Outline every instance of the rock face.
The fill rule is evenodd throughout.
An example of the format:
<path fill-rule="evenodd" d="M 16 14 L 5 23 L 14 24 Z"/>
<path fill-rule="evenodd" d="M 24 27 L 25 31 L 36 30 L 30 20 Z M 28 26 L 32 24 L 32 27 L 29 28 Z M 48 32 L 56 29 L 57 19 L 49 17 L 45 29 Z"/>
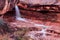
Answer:
<path fill-rule="evenodd" d="M 45 5 L 49 5 L 54 4 L 58 1 L 56 0 L 19 0 L 23 2 L 24 2 L 28 4 L 28 3 L 31 4 L 36 4 Z"/>
<path fill-rule="evenodd" d="M 33 4 L 45 5 L 52 5 L 50 4 L 56 5 L 54 4 L 59 3 L 60 0 L 20 0 L 20 1 L 28 4 L 32 4 L 35 5 Z"/>
<path fill-rule="evenodd" d="M 0 10 L 2 10 L 6 4 L 6 1 L 7 1 L 7 5 L 9 2 L 12 7 L 13 7 L 15 2 L 17 2 L 17 0 L 5 0 L 0 0 Z"/>
<path fill-rule="evenodd" d="M 17 0 L 0 0 L 0 14 L 3 14 L 10 10 L 14 7 L 15 3 L 17 3 Z"/>
<path fill-rule="evenodd" d="M 5 5 L 5 0 L 0 0 L 0 10 L 2 10 Z M 3 4 L 4 4 L 4 5 L 3 6 Z"/>
<path fill-rule="evenodd" d="M 15 4 L 20 3 L 25 3 L 35 5 L 35 4 L 44 5 L 49 5 L 53 4 L 54 6 L 54 4 L 59 5 L 60 4 L 59 0 L 0 0 L 0 14 L 3 14 L 12 9 L 15 5 Z"/>
<path fill-rule="evenodd" d="M 4 18 L 6 21 L 8 21 L 9 24 L 10 24 L 10 27 L 12 30 L 14 29 L 15 32 L 17 29 L 19 29 L 19 28 L 24 27 L 28 29 L 28 31 L 29 31 L 30 28 L 30 32 L 27 32 L 25 35 L 27 37 L 29 36 L 31 39 L 27 39 L 30 40 L 33 39 L 33 40 L 60 40 L 60 31 L 59 30 L 60 30 L 60 14 L 57 14 L 57 13 L 47 13 L 47 14 L 43 14 L 39 12 L 30 11 L 28 10 L 29 8 L 27 7 L 25 8 L 26 10 L 24 10 L 22 8 L 20 9 L 20 12 L 21 12 L 23 18 L 26 18 L 27 22 L 24 21 L 18 21 L 18 20 L 15 20 L 15 16 L 13 16 L 14 15 L 15 11 L 14 12 L 12 11 L 12 12 L 9 12 L 7 13 L 8 15 L 4 16 Z M 48 7 L 40 8 L 40 6 L 36 8 L 33 7 L 32 9 L 30 8 L 31 10 L 36 10 L 36 11 L 39 11 L 40 9 L 44 9 L 44 8 L 50 10 L 50 11 L 53 10 L 54 11 L 54 10 L 57 11 L 60 10 L 59 8 L 60 8 L 60 7 L 50 7 L 50 6 L 49 7 L 47 6 Z M 49 28 L 47 28 L 47 30 L 46 30 L 47 33 L 46 33 L 46 36 L 45 37 L 43 36 L 43 33 L 37 33 L 40 32 L 44 28 L 41 26 L 43 24 L 44 26 L 48 26 Z M 15 4 L 14 3 L 16 3 L 16 2 L 14 2 L 14 0 L 13 1 L 10 1 L 11 5 L 14 7 Z M 22 0 L 24 3 L 25 1 L 27 2 L 28 0 L 26 0 L 24 1 L 24 0 Z M 33 0 L 33 2 L 31 3 L 36 4 L 34 3 L 34 0 Z M 5 6 L 6 8 L 8 7 L 6 7 L 7 5 Z M 24 6 L 23 8 L 26 6 L 23 5 Z M 7 4 L 9 4 L 8 2 Z M 13 5 L 12 2 L 13 2 Z M 39 3 L 37 2 L 37 3 Z M 20 6 L 21 7 L 21 5 Z M 13 13 L 11 14 L 11 13 Z M 57 21 L 57 20 L 59 20 Z M 21 1 L 21 0 L 20 0 Z M 31 1 L 31 0 L 30 0 Z M 12 7 L 11 7 L 12 8 Z M 10 9 L 9 9 L 10 10 Z M 27 10 L 28 10 L 28 11 Z M 8 13 L 9 13 L 9 14 Z M 9 15 L 10 14 L 10 15 Z M 13 15 L 12 14 L 13 14 Z M 57 16 L 58 16 L 58 17 Z M 28 29 L 29 28 L 29 29 Z M 36 28 L 36 29 L 35 29 Z M 43 39 L 44 38 L 44 39 Z"/>

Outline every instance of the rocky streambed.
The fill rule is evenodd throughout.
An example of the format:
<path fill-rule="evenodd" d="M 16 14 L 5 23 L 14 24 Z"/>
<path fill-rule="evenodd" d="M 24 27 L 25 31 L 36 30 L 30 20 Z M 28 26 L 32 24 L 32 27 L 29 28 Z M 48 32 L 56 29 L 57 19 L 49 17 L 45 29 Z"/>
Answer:
<path fill-rule="evenodd" d="M 13 32 L 11 33 L 4 34 L 4 36 L 0 36 L 0 37 L 2 37 L 3 40 L 5 39 L 7 39 L 7 40 L 60 40 L 60 31 L 59 30 L 60 30 L 60 21 L 57 21 L 57 20 L 60 20 L 59 17 L 60 17 L 60 14 L 59 13 L 58 14 L 53 14 L 56 15 L 56 20 L 55 21 L 53 20 L 53 21 L 51 19 L 55 19 L 55 15 L 54 18 L 53 18 L 53 15 L 52 15 L 53 13 L 51 14 L 49 13 L 51 16 L 49 16 L 49 19 L 44 19 L 44 18 L 48 18 L 47 16 L 48 16 L 48 14 L 47 15 L 44 14 L 44 15 L 40 13 L 37 13 L 37 15 L 36 14 L 35 12 L 32 12 L 32 14 L 35 13 L 34 15 L 27 16 L 31 13 L 28 11 L 28 14 L 26 14 L 24 15 L 25 12 L 27 13 L 27 11 L 21 10 L 21 13 L 22 13 L 22 18 L 24 18 L 26 21 L 22 21 L 21 19 L 19 22 L 18 20 L 15 20 L 15 12 L 13 11 L 12 12 L 10 11 L 10 12 L 8 12 L 4 15 L 4 19 L 10 25 L 11 30 L 13 30 Z M 41 31 L 44 27 L 48 27 L 46 28 L 46 33 L 45 36 L 43 36 L 43 33 L 41 33 Z M 39 16 L 39 18 L 38 17 L 36 17 L 37 15 L 41 15 L 41 16 Z M 10 13 L 8 14 L 8 13 Z M 46 16 L 44 17 L 44 16 Z M 39 19 L 39 18 L 41 18 Z M 52 18 L 50 19 L 50 18 Z M 43 26 L 45 26 L 43 27 Z M 43 38 L 45 38 L 43 39 Z M 35 16 L 34 15 L 35 15 Z M 50 19 L 50 20 L 49 20 Z M 8 38 L 7 38 L 8 37 Z"/>
<path fill-rule="evenodd" d="M 6 29 L 10 29 L 10 32 L 8 33 L 6 31 L 8 30 L 4 30 L 4 28 L 6 28 L 5 26 L 4 28 L 2 27 L 1 28 L 3 28 L 3 32 L 2 29 L 1 29 L 1 32 L 2 32 L 0 36 L 0 40 L 60 40 L 60 13 L 59 12 L 60 11 L 60 7 L 59 6 L 56 6 L 56 7 L 51 7 L 52 5 L 50 7 L 47 6 L 46 8 L 44 5 L 43 7 L 39 7 L 37 5 L 35 6 L 33 5 L 33 6 L 28 6 L 27 4 L 23 4 L 22 6 L 21 4 L 18 4 L 19 7 L 19 10 L 21 14 L 21 17 L 20 20 L 16 20 L 16 14 L 15 14 L 15 9 L 14 8 L 12 10 L 5 13 L 3 16 L 4 21 L 7 23 L 9 28 Z M 45 10 L 48 10 L 48 11 L 45 11 Z M 6 32 L 5 34 L 4 32 Z M 41 11 L 42 10 L 42 12 Z M 45 29 L 43 30 L 43 29 Z M 37 7 L 36 7 L 37 6 Z"/>

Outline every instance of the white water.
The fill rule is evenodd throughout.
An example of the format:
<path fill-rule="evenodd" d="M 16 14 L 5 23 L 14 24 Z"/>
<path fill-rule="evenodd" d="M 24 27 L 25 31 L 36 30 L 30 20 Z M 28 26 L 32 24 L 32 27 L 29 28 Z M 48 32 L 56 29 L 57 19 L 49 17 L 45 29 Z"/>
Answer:
<path fill-rule="evenodd" d="M 21 17 L 21 14 L 17 5 L 15 5 L 16 16 L 16 20 L 27 22 L 27 20 L 26 19 Z"/>
<path fill-rule="evenodd" d="M 46 36 L 46 28 L 50 26 L 46 26 L 41 24 L 35 24 L 37 23 L 27 21 L 26 19 L 21 17 L 21 14 L 17 5 L 15 6 L 16 14 L 16 20 L 27 22 L 28 22 L 34 25 L 35 26 L 39 26 L 44 28 L 39 32 L 43 33 L 42 37 L 43 36 Z"/>
<path fill-rule="evenodd" d="M 38 24 L 34 24 L 35 26 L 39 26 L 43 27 L 41 31 L 39 32 L 43 34 L 43 35 L 41 36 L 46 37 L 46 32 L 47 34 L 46 29 L 49 27 L 44 25 Z"/>

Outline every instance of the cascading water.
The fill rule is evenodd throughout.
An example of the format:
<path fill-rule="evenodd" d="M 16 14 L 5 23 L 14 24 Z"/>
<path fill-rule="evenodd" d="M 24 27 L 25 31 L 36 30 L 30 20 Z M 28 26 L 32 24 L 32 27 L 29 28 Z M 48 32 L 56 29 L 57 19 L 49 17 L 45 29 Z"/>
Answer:
<path fill-rule="evenodd" d="M 16 16 L 16 20 L 27 22 L 27 20 L 21 17 L 21 14 L 17 5 L 15 5 Z"/>
<path fill-rule="evenodd" d="M 46 31 L 49 26 L 47 26 L 39 24 L 35 24 L 33 25 L 43 27 L 41 31 L 38 32 L 44 34 L 41 36 L 46 37 L 46 33 L 48 33 Z"/>
<path fill-rule="evenodd" d="M 21 14 L 17 5 L 15 5 L 16 15 L 16 20 L 27 22 L 28 22 L 34 25 L 35 26 L 39 26 L 44 28 L 40 31 L 38 32 L 43 34 L 44 35 L 41 35 L 45 37 L 46 35 L 46 31 L 47 27 L 48 27 L 50 26 L 46 26 L 41 24 L 35 24 L 37 23 L 27 21 L 26 19 L 21 17 Z"/>
<path fill-rule="evenodd" d="M 16 20 L 18 17 L 22 17 L 21 16 L 18 6 L 16 4 L 15 8 L 16 12 Z"/>

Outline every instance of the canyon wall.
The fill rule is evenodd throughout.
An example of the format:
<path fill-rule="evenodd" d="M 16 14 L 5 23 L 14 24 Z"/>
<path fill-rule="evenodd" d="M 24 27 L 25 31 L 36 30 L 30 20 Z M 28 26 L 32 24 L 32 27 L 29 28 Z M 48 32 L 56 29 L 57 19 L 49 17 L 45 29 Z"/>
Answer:
<path fill-rule="evenodd" d="M 51 4 L 56 5 L 54 4 L 58 5 L 59 4 L 60 6 L 60 0 L 45 0 L 47 1 L 43 0 L 32 0 L 34 1 L 30 0 L 0 0 L 0 14 L 3 14 L 10 10 L 12 10 L 13 7 L 14 9 L 15 4 L 20 3 L 25 3 L 33 5 L 37 4 L 44 5 L 49 5 Z M 37 1 L 37 2 L 36 3 L 36 1 Z"/>

